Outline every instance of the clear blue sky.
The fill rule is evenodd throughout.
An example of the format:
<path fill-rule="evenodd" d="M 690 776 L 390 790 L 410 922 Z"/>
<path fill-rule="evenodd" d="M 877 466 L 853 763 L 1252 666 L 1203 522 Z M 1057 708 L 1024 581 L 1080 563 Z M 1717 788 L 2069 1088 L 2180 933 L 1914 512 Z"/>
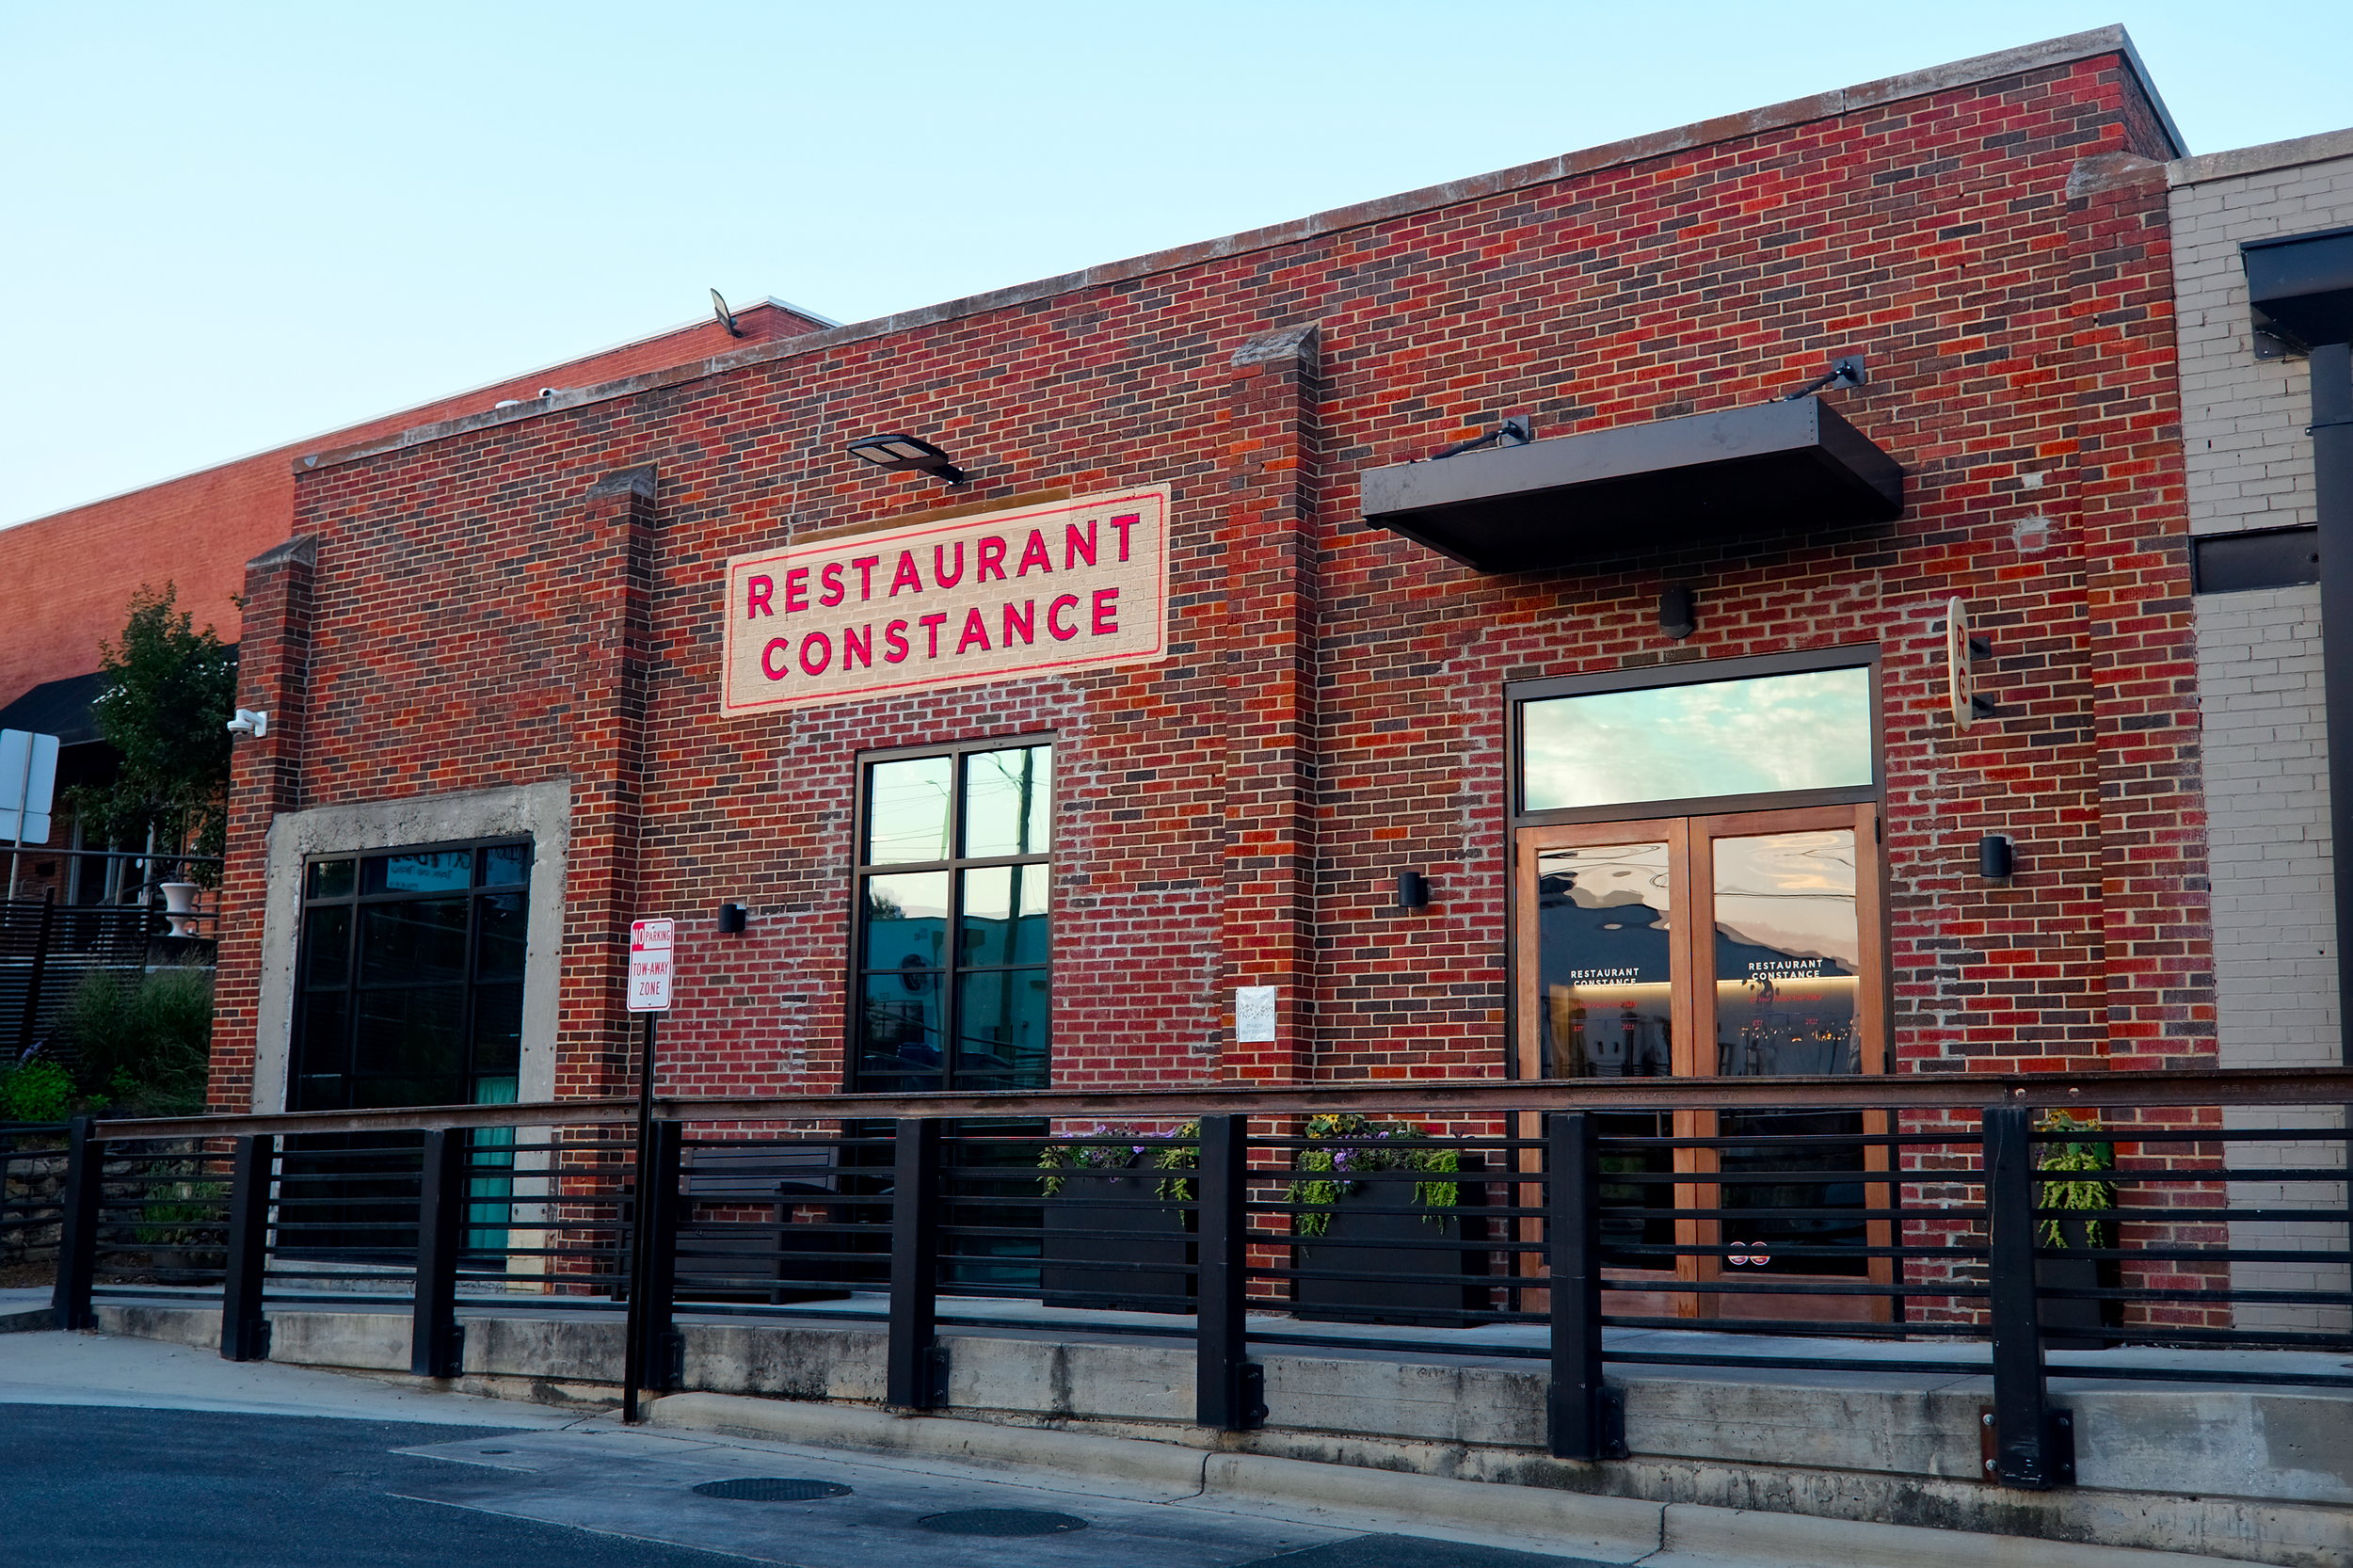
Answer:
<path fill-rule="evenodd" d="M 1217 3 L 750 5 L 701 1 L 230 4 L 0 5 L 0 522 L 16 521 L 680 324 L 704 312 L 709 286 L 744 299 L 771 293 L 851 321 L 2115 21 L 2128 26 L 2195 152 L 2353 127 L 2353 7 L 2346 0 L 1879 4 Z"/>

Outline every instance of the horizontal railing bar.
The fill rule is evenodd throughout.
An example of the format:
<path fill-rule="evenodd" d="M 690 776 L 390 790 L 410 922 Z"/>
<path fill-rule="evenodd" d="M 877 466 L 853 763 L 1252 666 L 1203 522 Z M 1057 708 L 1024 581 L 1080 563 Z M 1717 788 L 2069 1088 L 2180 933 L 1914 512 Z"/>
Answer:
<path fill-rule="evenodd" d="M 1395 1112 L 1504 1113 L 1547 1110 L 1930 1111 L 1993 1107 L 2201 1108 L 2239 1105 L 2319 1105 L 2353 1102 L 2353 1066 L 2097 1073 L 1923 1074 L 1736 1079 L 1522 1080 L 1482 1079 L 1253 1086 L 1214 1083 L 1149 1090 L 1073 1089 L 961 1095 L 823 1095 L 788 1097 L 656 1100 L 656 1116 L 675 1121 L 922 1119 L 1155 1114 L 1169 1116 Z M 465 1128 L 611 1125 L 634 1121 L 634 1099 L 613 1097 L 554 1102 L 100 1121 L 93 1135 L 106 1140 Z M 2126 1142 L 2202 1141 L 2207 1129 L 2106 1129 Z"/>

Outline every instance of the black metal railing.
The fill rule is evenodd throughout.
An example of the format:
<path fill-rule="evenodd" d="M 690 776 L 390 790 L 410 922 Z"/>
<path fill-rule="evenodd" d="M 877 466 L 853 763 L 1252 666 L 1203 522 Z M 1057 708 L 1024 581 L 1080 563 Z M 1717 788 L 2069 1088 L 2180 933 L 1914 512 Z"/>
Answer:
<path fill-rule="evenodd" d="M 2335 1070 L 1977 1079 L 1418 1083 L 983 1096 L 661 1101 L 641 1147 L 632 1101 L 73 1124 L 55 1304 L 59 1326 L 86 1326 L 110 1294 L 219 1289 L 225 1356 L 266 1354 L 268 1306 L 390 1288 L 410 1303 L 412 1370 L 448 1377 L 462 1365 L 461 1307 L 532 1300 L 629 1313 L 624 1400 L 680 1384 L 680 1314 L 887 1321 L 889 1403 L 915 1410 L 947 1404 L 942 1327 L 1069 1328 L 1195 1343 L 1199 1423 L 1237 1431 L 1266 1419 L 1257 1347 L 1306 1346 L 1526 1357 L 1549 1364 L 1551 1450 L 1585 1460 L 1624 1454 L 1623 1416 L 1608 1364 L 1849 1369 L 1864 1340 L 1875 1369 L 1992 1377 L 1995 1479 L 2031 1489 L 2072 1480 L 2072 1432 L 2050 1377 L 2353 1386 L 2342 1363 L 2272 1352 L 2353 1351 L 2353 1276 L 2344 1162 L 2353 1073 Z M 1672 1341 L 1606 1330 L 1686 1330 Z"/>

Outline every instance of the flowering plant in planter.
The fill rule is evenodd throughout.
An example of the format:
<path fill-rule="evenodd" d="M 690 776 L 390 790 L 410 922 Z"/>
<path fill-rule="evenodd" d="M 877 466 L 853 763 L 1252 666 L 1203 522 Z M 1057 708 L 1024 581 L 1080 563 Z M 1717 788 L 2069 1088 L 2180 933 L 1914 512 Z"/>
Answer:
<path fill-rule="evenodd" d="M 1039 1154 L 1040 1184 L 1045 1196 L 1058 1196 L 1069 1178 L 1060 1173 L 1076 1170 L 1116 1172 L 1141 1165 L 1164 1172 L 1190 1172 L 1197 1167 L 1198 1122 L 1189 1122 L 1170 1131 L 1146 1131 L 1130 1126 L 1097 1124 L 1090 1130 L 1070 1135 L 1071 1142 L 1049 1142 Z M 1155 1196 L 1178 1203 L 1191 1200 L 1193 1187 L 1186 1175 L 1163 1176 L 1155 1188 Z"/>
<path fill-rule="evenodd" d="M 2068 1248 L 2067 1226 L 2080 1223 L 2085 1245 L 2094 1249 L 2108 1246 L 2103 1222 L 2089 1216 L 2115 1207 L 2115 1184 L 2093 1174 L 2114 1168 L 2114 1144 L 2104 1141 L 2046 1144 L 2037 1160 L 2040 1171 L 2065 1174 L 2062 1179 L 2042 1180 L 2038 1208 L 2083 1211 L 2081 1220 L 2057 1214 L 2043 1216 L 2037 1231 L 2043 1246 Z M 2101 1131 L 2101 1123 L 2094 1113 L 2079 1118 L 2063 1110 L 2051 1111 L 2041 1119 L 2038 1129 L 2045 1134 Z"/>
<path fill-rule="evenodd" d="M 1304 1134 L 1310 1142 L 1335 1142 L 1338 1147 L 1302 1147 L 1293 1154 L 1294 1176 L 1286 1201 L 1305 1209 L 1294 1217 L 1294 1234 L 1305 1237 L 1322 1236 L 1330 1230 L 1333 1206 L 1364 1186 L 1356 1177 L 1374 1172 L 1410 1170 L 1442 1177 L 1461 1171 L 1460 1151 L 1451 1147 L 1432 1147 L 1420 1141 L 1439 1136 L 1438 1128 L 1404 1122 L 1376 1120 L 1358 1113 L 1318 1114 L 1307 1118 Z M 1458 1183 L 1449 1179 L 1425 1179 L 1413 1184 L 1410 1202 L 1439 1212 L 1453 1208 L 1460 1197 Z M 1443 1213 L 1433 1212 L 1424 1218 L 1438 1221 Z"/>

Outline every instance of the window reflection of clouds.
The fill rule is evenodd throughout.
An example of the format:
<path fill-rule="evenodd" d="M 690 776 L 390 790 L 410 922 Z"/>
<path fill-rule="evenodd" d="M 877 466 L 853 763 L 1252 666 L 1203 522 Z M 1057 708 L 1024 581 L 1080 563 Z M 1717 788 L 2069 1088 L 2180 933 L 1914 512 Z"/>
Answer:
<path fill-rule="evenodd" d="M 1548 699 L 1525 705 L 1523 774 L 1526 809 L 1549 810 L 1664 800 L 1867 785 L 1873 781 L 1868 669 L 1857 667 Z"/>
<path fill-rule="evenodd" d="M 1715 840 L 1715 912 L 1718 931 L 1734 940 L 1796 957 L 1827 958 L 1852 974 L 1859 968 L 1860 941 L 1856 904 L 1854 833 L 1842 829 Z"/>

